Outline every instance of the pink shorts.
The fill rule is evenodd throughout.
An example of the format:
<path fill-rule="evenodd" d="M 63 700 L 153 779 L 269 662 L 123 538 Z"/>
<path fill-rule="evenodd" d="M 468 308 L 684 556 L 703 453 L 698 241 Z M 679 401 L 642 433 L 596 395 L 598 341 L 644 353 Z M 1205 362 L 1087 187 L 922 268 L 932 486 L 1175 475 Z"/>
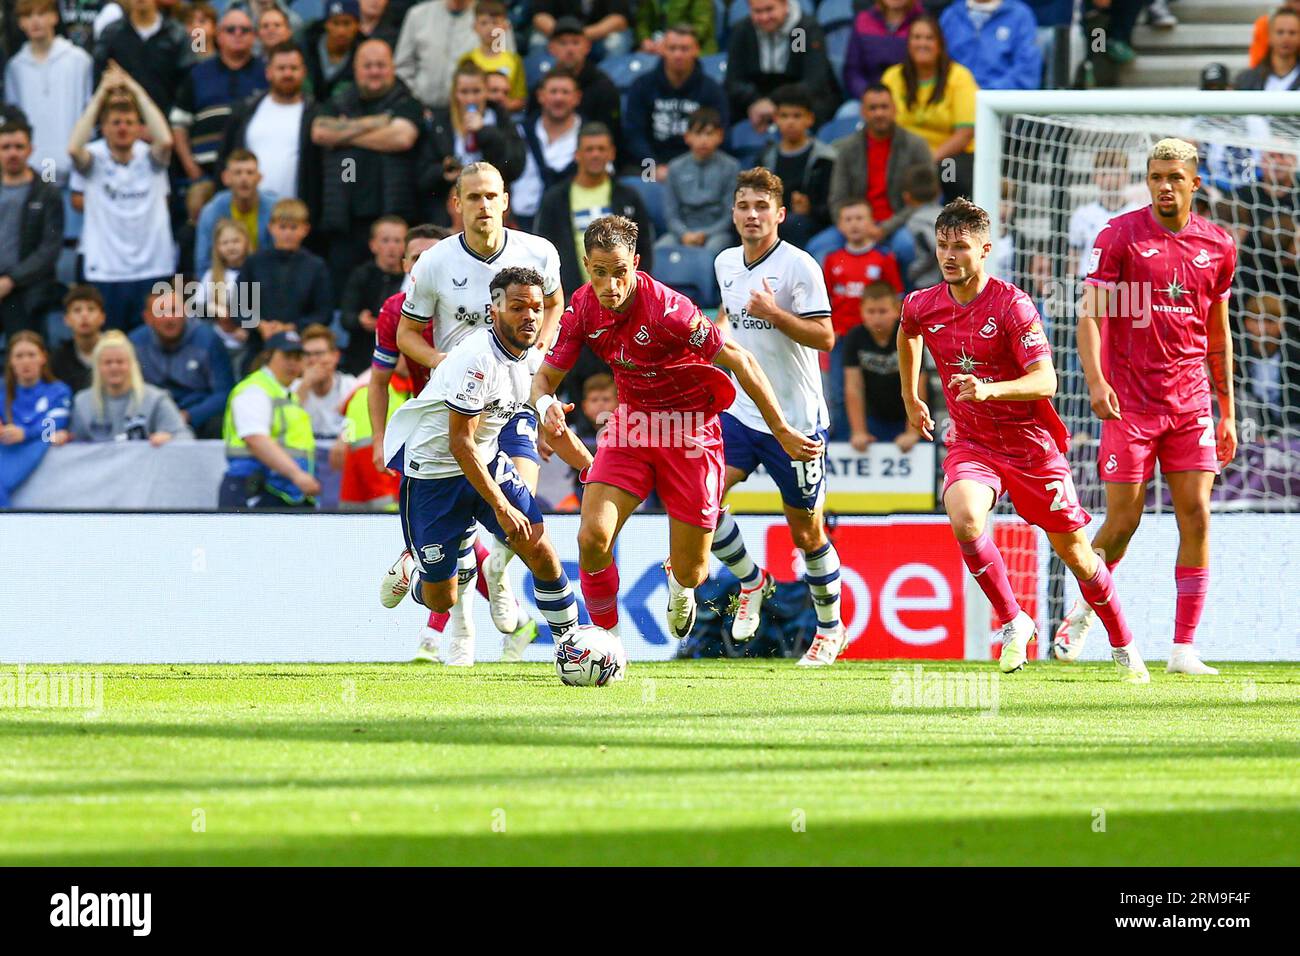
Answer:
<path fill-rule="evenodd" d="M 968 479 L 990 487 L 998 498 L 1007 491 L 1017 513 L 1027 521 L 1050 533 L 1068 533 L 1086 526 L 1092 518 L 1079 504 L 1069 465 L 1063 454 L 1059 453 L 1041 463 L 1026 467 L 1013 463 L 966 443 L 954 443 L 943 463 L 945 475 L 943 494 L 958 480 Z"/>
<path fill-rule="evenodd" d="M 1214 419 L 1208 408 L 1175 414 L 1124 412 L 1121 420 L 1103 420 L 1098 462 L 1100 480 L 1107 482 L 1138 483 L 1150 481 L 1153 476 L 1157 459 L 1163 472 L 1199 471 L 1219 473 Z"/>
<path fill-rule="evenodd" d="M 724 459 L 721 428 L 717 415 L 710 415 L 686 429 L 676 426 L 637 431 L 634 427 L 621 427 L 617 418 L 612 418 L 600 435 L 597 450 L 585 483 L 600 482 L 616 487 L 644 500 L 652 490 L 657 493 L 668 515 L 684 523 L 712 530 L 716 527 L 723 485 Z"/>

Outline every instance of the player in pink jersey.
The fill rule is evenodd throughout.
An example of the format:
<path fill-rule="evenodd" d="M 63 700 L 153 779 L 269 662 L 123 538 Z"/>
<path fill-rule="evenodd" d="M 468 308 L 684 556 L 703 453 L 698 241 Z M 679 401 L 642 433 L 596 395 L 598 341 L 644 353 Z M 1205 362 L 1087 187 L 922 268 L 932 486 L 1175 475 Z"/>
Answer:
<path fill-rule="evenodd" d="M 1012 284 L 985 274 L 985 263 L 992 250 L 987 213 L 961 197 L 946 205 L 936 221 L 936 251 L 944 283 L 906 296 L 898 339 L 903 396 L 911 426 L 932 440 L 934 424 L 927 406 L 918 395 L 922 345 L 929 349 L 943 379 L 951 423 L 942 498 L 966 565 L 991 603 L 1000 628 L 1002 672 L 1013 672 L 1025 665 L 1027 644 L 1036 634 L 1035 624 L 1015 599 L 1003 560 L 986 529 L 987 517 L 1005 489 L 1022 518 L 1044 529 L 1054 550 L 1079 581 L 1082 593 L 1105 623 L 1121 679 L 1146 684 L 1150 678 L 1126 625 L 1107 567 L 1092 551 L 1083 530 L 1090 518 L 1078 502 L 1065 452 L 1069 435 L 1049 401 L 1056 390 L 1056 377 L 1040 318 L 1029 297 Z"/>
<path fill-rule="evenodd" d="M 1233 388 L 1233 349 L 1227 307 L 1236 263 L 1236 246 L 1229 233 L 1190 211 L 1199 184 L 1197 148 L 1183 140 L 1165 139 L 1155 144 L 1147 159 L 1147 183 L 1153 205 L 1112 218 L 1099 234 L 1091 254 L 1078 330 L 1079 353 L 1094 412 L 1103 420 L 1098 469 L 1106 488 L 1106 518 L 1092 542 L 1112 571 L 1123 556 L 1142 518 L 1147 485 L 1158 461 L 1171 493 L 1180 539 L 1175 568 L 1177 596 L 1173 647 L 1166 671 L 1210 676 L 1218 671 L 1202 663 L 1192 644 L 1208 590 L 1210 494 L 1219 467 L 1234 458 L 1237 448 Z M 1077 659 L 1093 617 L 1088 607 L 1077 602 L 1056 632 L 1052 650 L 1060 660 Z M 1221 416 L 1216 429 L 1211 406 L 1211 383 Z"/>
<path fill-rule="evenodd" d="M 613 542 L 626 519 L 653 489 L 659 495 L 669 516 L 669 560 L 664 564 L 669 590 L 668 619 L 670 632 L 680 639 L 688 635 L 695 620 L 695 587 L 706 579 L 712 537 L 718 518 L 724 465 L 719 412 L 728 407 L 736 394 L 732 381 L 713 364 L 730 371 L 761 412 L 774 437 L 792 458 L 808 462 L 821 453 L 822 443 L 793 429 L 785 420 L 762 368 L 748 351 L 727 340 L 690 299 L 637 270 L 637 224 L 620 216 L 606 216 L 593 221 L 584 234 L 584 263 L 592 280 L 577 290 L 561 320 L 559 337 L 535 377 L 531 395 L 544 431 L 562 434 L 565 414 L 573 405 L 562 405 L 553 395 L 585 344 L 612 367 L 621 402 L 602 433 L 593 464 L 586 471 L 579 535 L 581 588 L 592 622 L 609 630 L 617 627 L 618 570 L 613 561 Z"/>

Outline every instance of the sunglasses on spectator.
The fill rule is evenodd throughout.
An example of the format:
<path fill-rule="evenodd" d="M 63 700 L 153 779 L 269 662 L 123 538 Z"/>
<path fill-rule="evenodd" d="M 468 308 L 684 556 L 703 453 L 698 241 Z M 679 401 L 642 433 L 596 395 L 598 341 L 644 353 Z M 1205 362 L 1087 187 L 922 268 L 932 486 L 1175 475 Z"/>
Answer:
<path fill-rule="evenodd" d="M 254 33 L 253 27 L 242 25 L 229 25 L 221 28 L 223 33 L 230 34 L 236 34 L 241 35 Z"/>

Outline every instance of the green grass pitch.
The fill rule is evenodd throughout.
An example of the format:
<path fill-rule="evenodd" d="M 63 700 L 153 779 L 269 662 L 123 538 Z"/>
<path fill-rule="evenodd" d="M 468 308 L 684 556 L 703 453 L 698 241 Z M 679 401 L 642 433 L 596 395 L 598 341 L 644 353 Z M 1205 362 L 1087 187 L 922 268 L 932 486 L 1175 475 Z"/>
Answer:
<path fill-rule="evenodd" d="M 790 661 L 710 661 L 631 665 L 627 681 L 604 688 L 567 689 L 545 665 L 480 665 L 470 671 L 415 665 L 201 665 L 48 667 L 103 675 L 103 713 L 0 707 L 0 864 L 995 864 L 1295 865 L 1300 814 L 1300 665 L 1227 664 L 1218 678 L 1171 677 L 1155 666 L 1150 687 L 1129 687 L 1114 680 L 1112 666 L 1036 664 L 998 682 L 998 712 L 900 706 L 900 675 L 913 675 L 913 662 L 843 662 L 828 670 L 797 670 Z M 927 663 L 924 674 L 993 673 L 993 664 Z"/>

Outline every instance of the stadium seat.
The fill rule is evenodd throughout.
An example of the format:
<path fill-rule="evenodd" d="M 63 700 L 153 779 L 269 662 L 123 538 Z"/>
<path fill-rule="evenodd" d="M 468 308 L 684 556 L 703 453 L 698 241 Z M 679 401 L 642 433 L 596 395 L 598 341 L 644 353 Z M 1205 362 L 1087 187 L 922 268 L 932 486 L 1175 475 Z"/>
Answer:
<path fill-rule="evenodd" d="M 721 52 L 716 54 L 707 55 L 700 58 L 700 65 L 706 76 L 720 84 L 724 84 L 727 65 L 727 52 Z"/>
<path fill-rule="evenodd" d="M 714 32 L 717 38 L 719 50 L 726 51 L 730 30 L 730 26 L 727 16 L 727 0 L 712 0 L 714 17 Z"/>
<path fill-rule="evenodd" d="M 647 181 L 636 175 L 629 175 L 618 178 L 620 183 L 636 190 L 645 204 L 650 215 L 657 235 L 662 235 L 666 233 L 667 229 L 665 214 L 665 185 L 655 180 Z"/>
<path fill-rule="evenodd" d="M 732 0 L 728 11 L 726 20 L 728 31 L 735 29 L 735 27 L 749 17 L 749 13 L 748 0 Z"/>
<path fill-rule="evenodd" d="M 620 92 L 626 92 L 637 78 L 655 69 L 660 61 L 658 55 L 640 52 L 635 52 L 606 58 L 599 63 L 599 69 L 609 76 Z"/>
<path fill-rule="evenodd" d="M 827 31 L 826 40 L 827 56 L 830 62 L 837 81 L 842 81 L 848 45 L 851 39 L 853 30 L 852 25 L 845 25 Z"/>
<path fill-rule="evenodd" d="M 838 139 L 862 128 L 864 124 L 861 118 L 856 116 L 851 116 L 831 120 L 822 126 L 817 132 L 817 137 L 820 141 L 829 144 Z"/>
<path fill-rule="evenodd" d="M 774 125 L 765 135 L 757 133 L 747 119 L 743 119 L 731 127 L 728 137 L 728 152 L 738 160 L 744 169 L 752 166 L 763 148 L 776 137 Z"/>
<path fill-rule="evenodd" d="M 292 11 L 302 18 L 304 24 L 312 23 L 323 18 L 326 4 L 323 0 L 292 0 L 288 5 Z"/>
<path fill-rule="evenodd" d="M 842 119 L 847 117 L 858 118 L 860 115 L 861 106 L 859 101 L 850 99 L 842 103 L 833 116 L 835 120 Z"/>
<path fill-rule="evenodd" d="M 712 308 L 720 303 L 713 263 L 713 256 L 703 248 L 675 244 L 656 247 L 654 275 L 659 281 L 688 296 L 701 308 Z"/>
<path fill-rule="evenodd" d="M 838 27 L 850 26 L 856 17 L 852 0 L 822 0 L 816 11 L 817 22 L 828 32 Z"/>
<path fill-rule="evenodd" d="M 525 57 L 524 63 L 527 87 L 531 90 L 535 88 L 543 75 L 548 72 L 554 66 L 554 59 L 545 47 L 540 47 L 532 51 Z"/>

